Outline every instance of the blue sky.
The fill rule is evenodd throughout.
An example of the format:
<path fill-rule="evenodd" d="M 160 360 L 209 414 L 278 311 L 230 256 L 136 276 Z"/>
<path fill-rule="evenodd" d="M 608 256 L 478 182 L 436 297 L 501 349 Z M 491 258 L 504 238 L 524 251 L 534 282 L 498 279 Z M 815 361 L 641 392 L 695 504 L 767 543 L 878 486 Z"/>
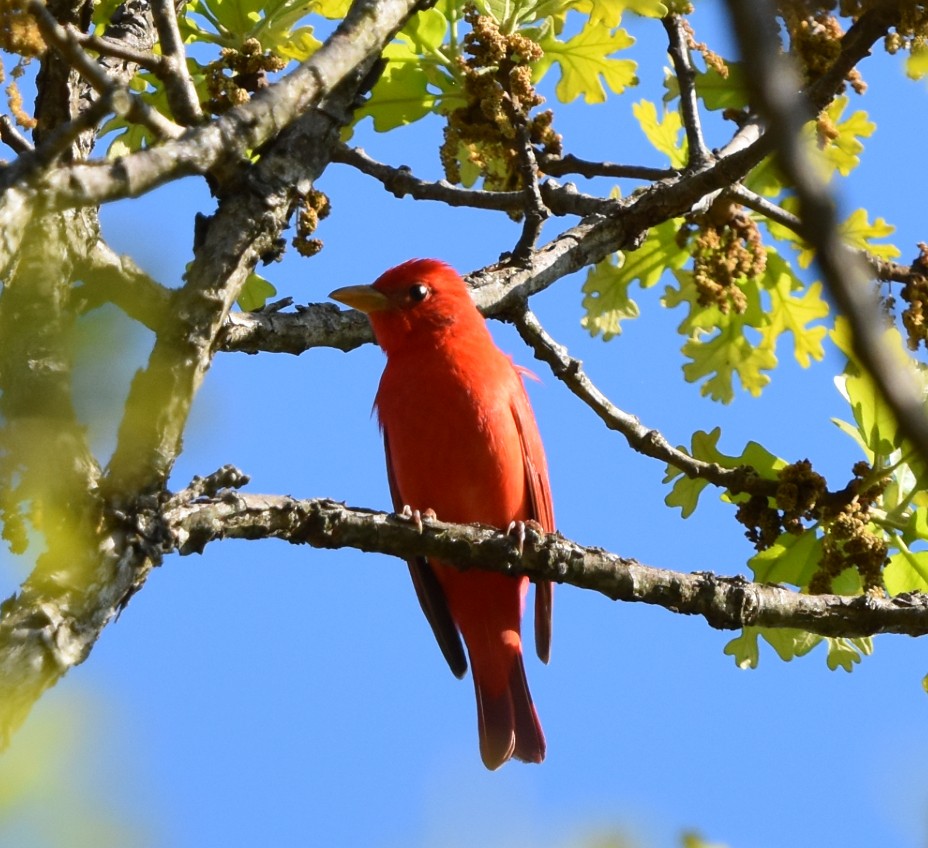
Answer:
<path fill-rule="evenodd" d="M 100 641 L 89 660 L 43 699 L 6 760 L 38 768 L 38 785 L 13 818 L 0 818 L 0 844 L 27 846 L 367 845 L 382 848 L 575 848 L 612 834 L 639 848 L 676 845 L 685 829 L 732 848 L 837 845 L 923 846 L 928 830 L 928 698 L 920 686 L 928 661 L 919 641 L 884 637 L 853 674 L 827 671 L 822 648 L 789 665 L 764 650 L 758 670 L 741 672 L 721 650 L 732 635 L 658 609 L 619 604 L 566 586 L 556 591 L 554 645 L 550 667 L 528 658 L 528 676 L 550 747 L 542 767 L 514 763 L 486 773 L 478 754 L 472 683 L 451 677 L 418 608 L 403 562 L 350 551 L 324 552 L 277 543 L 222 542 L 198 556 L 169 558 Z M 172 481 L 175 488 L 230 461 L 252 475 L 249 491 L 332 497 L 376 509 L 389 507 L 380 439 L 369 411 L 384 360 L 372 346 L 349 355 L 320 349 L 302 355 L 219 355 L 198 401 Z M 581 273 L 532 301 L 548 331 L 584 362 L 590 376 L 610 398 L 679 445 L 698 429 L 722 428 L 722 449 L 737 454 L 750 438 L 790 461 L 808 456 L 834 486 L 843 484 L 858 453 L 829 419 L 849 415 L 831 380 L 842 364 L 834 351 L 808 371 L 798 367 L 781 341 L 781 366 L 760 399 L 740 393 L 727 408 L 708 401 L 682 379 L 678 315 L 658 308 L 663 283 L 638 298 L 644 316 L 609 343 L 591 339 L 579 325 Z M 709 492 L 688 521 L 664 506 L 663 466 L 634 453 L 544 369 L 508 327 L 493 325 L 499 344 L 542 378 L 528 386 L 548 453 L 559 530 L 568 537 L 667 568 L 742 573 L 751 551 L 728 507 Z M 264 271 L 281 293 L 301 302 L 321 301 L 336 286 L 370 281 L 386 268 L 415 255 L 440 257 L 465 272 L 492 262 L 518 239 L 519 226 L 500 216 L 396 199 L 344 166 L 332 166 L 318 184 L 332 199 L 333 213 L 318 232 L 326 248 L 311 261 L 293 254 Z M 862 206 L 894 223 L 905 262 L 924 239 L 926 84 L 907 81 L 898 62 L 879 51 L 861 67 L 871 92 L 851 101 L 878 123 L 858 171 L 842 188 L 845 211 Z M 631 118 L 632 102 L 662 97 L 664 34 L 659 22 L 629 19 L 642 85 L 598 107 L 554 105 L 567 150 L 589 158 L 663 166 Z M 190 256 L 193 214 L 212 208 L 205 186 L 193 179 L 104 211 L 107 236 L 160 280 L 175 286 Z M 82 378 L 95 389 L 92 418 L 101 450 L 112 441 L 114 415 L 133 369 L 144 363 L 147 340 L 111 316 L 110 338 L 127 342 L 119 366 L 100 369 L 89 350 Z M 363 125 L 355 139 L 375 157 L 438 179 L 438 121 L 379 137 Z M 718 45 L 718 20 L 705 12 L 695 19 L 698 37 Z M 0 574 L 6 594 L 12 591 L 24 565 L 5 559 Z M 724 144 L 728 130 L 710 122 L 709 145 Z M 70 831 L 49 823 L 53 813 L 76 823 Z"/>

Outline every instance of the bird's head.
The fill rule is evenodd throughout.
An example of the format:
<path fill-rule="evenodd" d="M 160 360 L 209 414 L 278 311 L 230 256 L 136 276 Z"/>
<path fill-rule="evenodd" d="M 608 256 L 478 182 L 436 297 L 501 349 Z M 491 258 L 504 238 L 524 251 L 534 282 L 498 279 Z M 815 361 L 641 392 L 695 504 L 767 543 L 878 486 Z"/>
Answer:
<path fill-rule="evenodd" d="M 466 284 L 449 265 L 435 259 L 414 259 L 392 268 L 380 276 L 373 284 L 339 288 L 328 295 L 333 299 L 366 313 L 370 321 L 377 341 L 388 354 L 406 345 L 435 341 L 435 337 L 446 332 L 451 328 L 460 329 L 475 322 L 483 326 L 483 320 L 470 297 Z"/>

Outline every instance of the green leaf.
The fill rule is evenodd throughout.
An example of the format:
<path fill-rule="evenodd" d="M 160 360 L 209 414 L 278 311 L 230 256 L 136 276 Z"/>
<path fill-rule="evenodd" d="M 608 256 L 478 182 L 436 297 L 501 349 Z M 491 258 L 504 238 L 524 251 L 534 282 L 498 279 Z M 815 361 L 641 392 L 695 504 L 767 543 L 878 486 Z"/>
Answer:
<path fill-rule="evenodd" d="M 759 659 L 759 651 L 757 641 L 759 633 L 759 628 L 753 627 L 744 627 L 741 635 L 730 641 L 724 647 L 724 654 L 733 657 L 738 668 L 745 669 L 757 667 Z"/>
<path fill-rule="evenodd" d="M 834 638 L 825 638 L 828 647 L 827 664 L 830 670 L 836 670 L 839 666 L 849 673 L 853 670 L 853 666 L 861 661 L 862 655 L 872 655 L 872 641 L 870 637 L 856 639 Z"/>
<path fill-rule="evenodd" d="M 853 425 L 840 419 L 832 418 L 832 422 L 843 432 L 850 436 L 858 445 L 866 457 L 868 462 L 872 463 L 874 458 L 874 454 L 862 437 L 858 429 Z M 843 395 L 847 398 L 846 391 L 844 388 L 845 375 L 839 375 L 834 378 L 835 384 Z"/>
<path fill-rule="evenodd" d="M 692 436 L 690 450 L 680 445 L 678 449 L 696 459 L 709 463 L 715 463 L 724 468 L 734 468 L 747 465 L 755 469 L 760 476 L 767 479 L 773 479 L 777 470 L 785 466 L 785 461 L 774 455 L 757 442 L 750 441 L 739 456 L 726 455 L 717 448 L 722 428 L 716 427 L 711 432 L 697 431 Z M 668 483 L 676 478 L 676 482 L 664 502 L 671 507 L 680 506 L 683 518 L 689 517 L 695 509 L 699 496 L 708 483 L 706 479 L 686 477 L 678 468 L 668 464 L 663 482 Z"/>
<path fill-rule="evenodd" d="M 677 244 L 678 219 L 672 219 L 652 228 L 643 243 L 634 251 L 607 257 L 589 270 L 582 290 L 584 294 L 582 304 L 587 313 L 580 321 L 593 337 L 601 333 L 605 342 L 621 333 L 621 321 L 639 316 L 638 305 L 629 297 L 629 288 L 637 280 L 643 288 L 651 287 L 658 282 L 665 269 L 678 268 L 687 260 L 689 254 Z"/>
<path fill-rule="evenodd" d="M 741 109 L 747 106 L 749 102 L 744 77 L 742 63 L 728 62 L 728 78 L 723 77 L 716 69 L 710 67 L 705 72 L 696 74 L 696 91 L 708 110 Z"/>
<path fill-rule="evenodd" d="M 582 289 L 584 295 L 582 305 L 586 312 L 580 322 L 594 337 L 602 333 L 603 341 L 608 341 L 621 333 L 621 324 L 623 320 L 637 318 L 640 313 L 637 304 L 629 297 L 628 290 L 634 279 L 622 273 L 623 269 L 619 263 L 624 258 L 624 254 L 612 254 L 590 268 Z M 614 261 L 615 256 L 619 262 Z"/>
<path fill-rule="evenodd" d="M 582 95 L 587 104 L 606 102 L 606 85 L 613 93 L 620 94 L 628 87 L 637 83 L 636 70 L 637 65 L 633 60 L 609 58 L 614 54 L 631 46 L 635 40 L 622 28 L 611 31 L 608 27 L 587 22 L 581 32 L 566 42 L 558 41 L 550 30 L 540 43 L 544 51 L 544 56 L 536 65 L 536 75 L 539 80 L 556 61 L 561 67 L 561 77 L 556 86 L 556 94 L 562 102 L 569 103 Z"/>
<path fill-rule="evenodd" d="M 840 120 L 849 101 L 847 96 L 839 96 L 824 110 L 838 134 L 827 140 L 823 150 L 826 161 L 843 176 L 847 175 L 860 164 L 859 154 L 863 151 L 863 144 L 859 139 L 871 136 L 877 127 L 869 120 L 867 113 L 861 110 L 856 111 L 843 121 Z"/>
<path fill-rule="evenodd" d="M 667 7 L 659 0 L 576 0 L 570 4 L 570 8 L 588 15 L 590 23 L 612 28 L 618 25 L 624 12 L 629 11 L 644 17 L 661 18 L 667 14 Z"/>
<path fill-rule="evenodd" d="M 676 110 L 664 111 L 662 118 L 658 120 L 656 104 L 643 100 L 632 105 L 633 114 L 651 144 L 659 151 L 667 155 L 673 168 L 682 168 L 687 164 L 687 145 L 680 115 Z"/>
<path fill-rule="evenodd" d="M 868 448 L 874 455 L 888 456 L 901 442 L 901 437 L 894 415 L 873 380 L 868 373 L 863 372 L 856 374 L 847 374 L 843 384 L 860 434 Z"/>
<path fill-rule="evenodd" d="M 769 323 L 761 329 L 762 345 L 775 351 L 778 335 L 788 331 L 793 337 L 795 358 L 804 369 L 810 366 L 812 358 L 820 362 L 824 357 L 823 340 L 827 332 L 824 326 L 808 327 L 811 322 L 826 317 L 829 312 L 828 304 L 821 297 L 822 285 L 819 281 L 811 285 L 800 298 L 795 297 L 792 292 L 803 288 L 803 284 L 795 275 L 787 262 L 773 250 L 768 250 L 764 286 L 771 298 L 771 305 L 768 314 Z"/>
<path fill-rule="evenodd" d="M 782 661 L 788 662 L 797 657 L 801 657 L 807 654 L 822 641 L 822 637 L 808 632 L 792 628 L 760 628 L 760 632 L 763 637 L 774 649 Z"/>
<path fill-rule="evenodd" d="M 895 231 L 895 227 L 887 222 L 882 218 L 876 218 L 872 224 L 869 222 L 867 213 L 865 209 L 856 209 L 840 227 L 841 235 L 851 247 L 858 248 L 885 259 L 893 259 L 900 255 L 899 249 L 892 244 L 874 244 L 872 240 L 889 236 Z"/>
<path fill-rule="evenodd" d="M 913 49 L 906 62 L 906 72 L 909 77 L 913 79 L 919 79 L 928 74 L 928 47 L 921 47 L 923 48 Z"/>
<path fill-rule="evenodd" d="M 423 67 L 417 62 L 390 62 L 375 86 L 368 101 L 356 112 L 358 120 L 368 115 L 372 117 L 375 130 L 379 132 L 386 132 L 399 126 L 406 125 L 420 119 L 434 110 L 439 98 L 428 91 L 428 77 Z"/>
<path fill-rule="evenodd" d="M 250 274 L 242 288 L 237 301 L 240 308 L 244 311 L 253 311 L 264 306 L 268 299 L 276 294 L 276 288 L 268 281 L 255 273 Z"/>
<path fill-rule="evenodd" d="M 924 507 L 920 507 L 913 510 L 909 515 L 906 527 L 903 534 L 904 541 L 909 545 L 916 540 L 928 541 L 928 510 Z M 926 574 L 928 574 L 928 568 L 926 568 Z M 928 593 L 928 587 L 924 590 Z M 916 480 L 915 485 L 919 485 Z"/>
<path fill-rule="evenodd" d="M 754 574 L 755 581 L 762 583 L 783 583 L 805 588 L 818 569 L 822 554 L 822 541 L 813 530 L 808 530 L 798 535 L 782 533 L 771 547 L 758 553 L 749 560 L 748 564 Z"/>
<path fill-rule="evenodd" d="M 928 592 L 928 551 L 913 552 L 905 549 L 891 556 L 883 571 L 883 580 L 886 590 L 893 596 L 907 592 Z"/>
<path fill-rule="evenodd" d="M 754 396 L 759 396 L 762 390 L 769 382 L 769 376 L 762 372 L 774 369 L 777 364 L 777 357 L 769 348 L 752 346 L 742 332 L 738 322 L 732 322 L 709 340 L 691 339 L 684 344 L 682 352 L 692 360 L 683 367 L 685 380 L 695 383 L 707 377 L 700 387 L 701 394 L 726 404 L 734 399 L 733 378 L 736 373 L 743 388 Z"/>

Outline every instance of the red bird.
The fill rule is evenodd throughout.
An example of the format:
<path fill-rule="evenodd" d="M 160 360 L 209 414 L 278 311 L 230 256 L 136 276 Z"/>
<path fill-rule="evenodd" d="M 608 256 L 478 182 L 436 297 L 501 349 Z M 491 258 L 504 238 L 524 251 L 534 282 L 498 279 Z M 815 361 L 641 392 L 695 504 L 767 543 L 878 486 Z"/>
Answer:
<path fill-rule="evenodd" d="M 411 260 L 384 273 L 373 285 L 340 288 L 329 296 L 368 314 L 376 339 L 388 357 L 375 402 L 384 439 L 388 477 L 394 509 L 433 510 L 441 520 L 460 523 L 478 522 L 506 529 L 514 522 L 534 520 L 550 533 L 555 527 L 544 450 L 518 368 L 496 346 L 461 277 L 449 266 L 436 260 Z M 461 571 L 441 561 L 412 558 L 408 562 L 418 599 L 453 673 L 461 678 L 468 668 L 460 638 L 464 639 L 471 662 L 476 693 L 481 756 L 486 767 L 496 769 L 513 756 L 526 762 L 542 762 L 546 742 L 527 684 L 522 658 L 521 620 L 529 579 L 476 570 Z M 552 597 L 551 582 L 538 582 L 535 595 L 535 642 L 538 656 L 547 663 L 550 652 Z"/>

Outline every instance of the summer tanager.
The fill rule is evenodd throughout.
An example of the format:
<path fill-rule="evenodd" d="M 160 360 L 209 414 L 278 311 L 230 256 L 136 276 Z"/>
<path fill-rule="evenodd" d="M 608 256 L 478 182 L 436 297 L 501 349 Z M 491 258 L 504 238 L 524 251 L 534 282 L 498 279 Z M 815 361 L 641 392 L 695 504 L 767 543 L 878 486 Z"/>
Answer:
<path fill-rule="evenodd" d="M 436 260 L 411 260 L 386 272 L 373 285 L 339 288 L 330 297 L 366 313 L 388 360 L 374 401 L 384 438 L 388 479 L 395 509 L 432 510 L 442 520 L 461 523 L 481 522 L 504 529 L 533 520 L 547 532 L 555 529 L 544 451 L 519 370 L 495 344 L 462 279 L 450 266 Z M 461 571 L 441 561 L 412 558 L 408 563 L 418 598 L 452 672 L 461 678 L 468 668 L 460 637 L 467 646 L 475 684 L 481 757 L 488 768 L 495 769 L 512 757 L 529 762 L 542 762 L 546 743 L 528 687 L 522 659 L 520 625 L 529 579 L 476 570 Z M 552 591 L 550 582 L 538 582 L 535 594 L 535 640 L 538 656 L 546 663 L 550 654 Z"/>

